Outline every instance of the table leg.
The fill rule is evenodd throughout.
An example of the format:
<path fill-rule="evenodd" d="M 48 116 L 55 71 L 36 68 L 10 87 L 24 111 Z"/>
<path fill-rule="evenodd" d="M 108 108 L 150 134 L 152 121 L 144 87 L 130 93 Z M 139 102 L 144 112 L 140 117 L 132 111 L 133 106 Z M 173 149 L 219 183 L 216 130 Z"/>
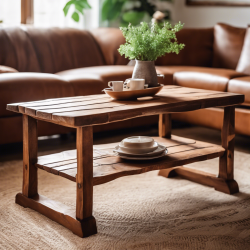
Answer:
<path fill-rule="evenodd" d="M 82 227 L 83 237 L 86 237 L 93 234 L 97 233 L 96 223 L 95 219 L 92 215 L 93 205 L 93 130 L 92 125 L 88 127 L 81 127 L 77 128 L 77 170 L 76 183 L 77 187 L 76 204 L 76 217 L 81 223 Z"/>
<path fill-rule="evenodd" d="M 171 133 L 172 125 L 171 118 L 171 114 L 160 114 L 159 116 L 158 129 L 159 137 L 167 138 L 171 138 Z M 172 177 L 176 176 L 176 174 L 173 167 L 168 169 L 163 169 L 159 171 L 158 175 L 165 177 Z"/>
<path fill-rule="evenodd" d="M 159 137 L 170 138 L 171 138 L 171 126 L 172 128 L 171 119 L 171 114 L 160 114 L 159 117 L 158 129 Z"/>
<path fill-rule="evenodd" d="M 69 229 L 75 234 L 81 237 L 86 237 L 91 235 L 97 233 L 95 218 L 92 216 L 93 198 L 93 134 L 92 127 L 82 128 L 77 129 L 77 169 L 78 167 L 77 176 L 77 198 L 76 211 L 71 207 L 38 194 L 37 189 L 37 168 L 35 165 L 37 161 L 37 122 L 34 118 L 24 115 L 23 118 L 23 186 L 22 193 L 18 193 L 16 196 L 16 203 L 26 208 L 27 207 L 39 212 L 40 213 L 55 221 Z"/>
<path fill-rule="evenodd" d="M 35 165 L 37 161 L 37 120 L 33 118 L 26 115 L 23 115 L 23 185 L 22 192 L 24 196 L 29 197 L 29 198 L 34 196 L 37 195 L 37 188 L 38 184 L 37 177 L 37 169 Z"/>
<path fill-rule="evenodd" d="M 172 177 L 179 176 L 184 178 L 201 184 L 210 186 L 215 188 L 215 190 L 223 192 L 229 194 L 233 194 L 239 192 L 238 184 L 234 179 L 233 175 L 234 167 L 234 148 L 235 126 L 235 107 L 230 106 L 224 108 L 224 114 L 223 125 L 221 134 L 222 140 L 222 146 L 225 150 L 224 155 L 220 157 L 219 164 L 219 174 L 218 176 L 201 171 L 181 166 L 176 167 L 167 169 L 160 170 L 158 175 L 169 178 Z M 160 116 L 159 121 L 159 136 L 164 135 L 171 134 L 167 128 L 172 128 L 169 124 L 167 125 L 162 123 L 170 122 L 172 120 L 164 118 Z"/>
<path fill-rule="evenodd" d="M 225 151 L 224 155 L 220 157 L 219 164 L 219 173 L 218 177 L 223 179 L 225 181 L 220 184 L 222 185 L 216 185 L 215 188 L 216 190 L 231 194 L 239 192 L 238 184 L 237 183 L 234 179 L 234 153 L 235 131 L 235 108 L 234 106 L 224 107 L 224 114 L 223 125 L 221 133 L 222 146 L 225 150 Z"/>

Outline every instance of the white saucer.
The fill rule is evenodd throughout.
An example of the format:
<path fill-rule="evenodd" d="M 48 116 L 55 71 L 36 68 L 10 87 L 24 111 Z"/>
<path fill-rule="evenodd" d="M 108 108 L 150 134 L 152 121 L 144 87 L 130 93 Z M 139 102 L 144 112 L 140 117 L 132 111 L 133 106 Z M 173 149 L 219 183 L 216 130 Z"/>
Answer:
<path fill-rule="evenodd" d="M 124 159 L 133 160 L 150 160 L 160 158 L 166 155 L 167 155 L 168 151 L 166 148 L 163 153 L 159 155 L 155 156 L 143 157 L 129 156 L 125 156 L 118 153 L 117 154 L 120 158 Z"/>
<path fill-rule="evenodd" d="M 166 147 L 162 145 L 158 144 L 158 146 L 154 151 L 146 153 L 141 153 L 141 154 L 125 152 L 118 146 L 120 145 L 117 145 L 113 151 L 117 153 L 121 156 L 132 157 L 138 157 L 142 158 L 149 157 L 158 156 L 163 153 L 166 149 Z"/>

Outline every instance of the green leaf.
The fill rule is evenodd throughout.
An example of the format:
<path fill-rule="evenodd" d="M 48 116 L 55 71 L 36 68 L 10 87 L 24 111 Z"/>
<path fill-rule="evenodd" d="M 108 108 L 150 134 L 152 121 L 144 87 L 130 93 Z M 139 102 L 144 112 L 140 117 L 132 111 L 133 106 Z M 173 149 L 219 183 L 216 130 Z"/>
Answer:
<path fill-rule="evenodd" d="M 133 25 L 138 25 L 143 18 L 145 14 L 145 12 L 141 11 L 143 12 L 135 11 L 128 11 L 123 14 L 122 19 L 126 22 L 131 23 Z"/>
<path fill-rule="evenodd" d="M 72 1 L 67 2 L 63 9 L 65 17 L 68 13 L 69 9 L 72 4 L 74 4 L 74 0 L 70 0 Z"/>
<path fill-rule="evenodd" d="M 84 14 L 82 6 L 76 3 L 74 4 L 75 6 L 75 10 L 76 10 L 82 14 Z"/>
<path fill-rule="evenodd" d="M 77 12 L 74 12 L 71 17 L 72 17 L 73 20 L 77 22 L 79 22 L 79 18 L 80 20 L 79 15 Z"/>
<path fill-rule="evenodd" d="M 120 14 L 123 6 L 126 1 L 124 0 L 106 0 L 103 2 L 102 9 L 102 20 L 104 21 L 106 20 L 111 21 L 117 19 Z"/>
<path fill-rule="evenodd" d="M 84 9 L 91 9 L 91 7 L 88 2 L 87 0 L 76 0 L 76 3 Z"/>

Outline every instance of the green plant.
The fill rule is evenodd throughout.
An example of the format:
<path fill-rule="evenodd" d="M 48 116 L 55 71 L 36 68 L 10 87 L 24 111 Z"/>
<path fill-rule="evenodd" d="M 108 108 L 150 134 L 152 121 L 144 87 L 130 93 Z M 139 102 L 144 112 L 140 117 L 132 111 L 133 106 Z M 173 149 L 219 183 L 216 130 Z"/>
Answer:
<path fill-rule="evenodd" d="M 126 26 L 130 23 L 133 25 L 137 25 L 147 16 L 152 17 L 156 9 L 156 5 L 152 3 L 148 0 L 140 0 L 136 1 L 132 0 L 104 0 L 102 6 L 101 14 L 102 18 L 102 21 L 110 21 L 119 20 L 122 26 Z M 83 10 L 91 8 L 87 0 L 72 0 L 67 2 L 63 10 L 65 15 L 66 16 L 71 5 L 76 6 L 73 15 L 72 13 L 72 17 L 77 23 L 79 20 L 79 14 L 83 15 L 84 14 Z M 165 10 L 165 20 L 170 20 L 170 12 Z M 165 1 L 172 2 L 172 0 L 160 0 Z"/>
<path fill-rule="evenodd" d="M 178 54 L 180 50 L 184 48 L 185 44 L 178 44 L 176 36 L 176 32 L 177 32 L 183 28 L 183 26 L 180 22 L 173 27 L 170 23 L 167 22 L 162 26 L 157 23 L 153 23 L 150 25 L 144 22 L 142 22 L 140 26 L 132 26 L 131 24 L 127 27 L 122 27 L 120 28 L 126 40 L 125 44 L 121 45 L 118 50 L 120 54 L 131 60 L 135 59 L 143 61 L 153 61 L 167 53 L 176 52 L 174 53 Z"/>
<path fill-rule="evenodd" d="M 87 0 L 72 0 L 68 2 L 67 2 L 64 8 L 63 9 L 65 16 L 68 14 L 69 9 L 72 5 L 76 8 L 75 9 L 72 15 L 73 16 L 71 16 L 74 21 L 79 22 L 80 16 L 79 18 L 79 14 L 83 15 L 84 13 L 84 9 L 91 9 L 91 7 L 88 2 Z"/>

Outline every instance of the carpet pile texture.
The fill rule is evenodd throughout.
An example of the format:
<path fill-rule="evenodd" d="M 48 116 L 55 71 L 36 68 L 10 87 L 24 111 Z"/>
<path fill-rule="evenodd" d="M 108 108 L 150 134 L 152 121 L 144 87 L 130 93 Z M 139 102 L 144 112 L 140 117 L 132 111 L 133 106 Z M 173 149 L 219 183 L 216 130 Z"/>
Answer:
<path fill-rule="evenodd" d="M 250 154 L 235 152 L 235 178 L 238 182 L 240 189 L 240 193 L 231 196 L 217 191 L 211 188 L 178 178 L 167 179 L 163 177 L 157 176 L 158 170 L 149 173 L 121 178 L 106 184 L 94 187 L 94 215 L 97 222 L 98 234 L 84 239 L 80 238 L 67 229 L 42 215 L 30 209 L 21 207 L 14 202 L 16 193 L 21 192 L 22 180 L 22 161 L 10 161 L 0 163 L 0 249 L 109 249 L 142 249 L 149 250 L 153 249 L 188 250 L 202 249 L 209 250 L 223 249 L 232 250 L 245 250 L 250 249 Z M 69 206 L 75 207 L 75 183 L 61 177 L 39 170 L 39 193 L 52 199 L 58 200 Z M 208 161 L 191 164 L 188 166 L 213 173 L 218 173 L 218 158 Z"/>

